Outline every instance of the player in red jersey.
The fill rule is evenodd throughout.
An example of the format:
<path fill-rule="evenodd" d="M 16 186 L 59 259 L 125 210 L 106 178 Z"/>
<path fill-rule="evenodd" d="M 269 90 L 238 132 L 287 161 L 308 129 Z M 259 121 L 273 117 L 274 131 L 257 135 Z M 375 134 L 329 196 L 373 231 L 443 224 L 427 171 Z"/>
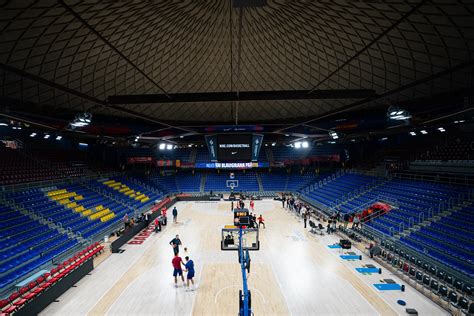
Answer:
<path fill-rule="evenodd" d="M 178 287 L 177 280 L 177 276 L 179 275 L 181 277 L 183 284 L 184 287 L 185 283 L 183 275 L 182 264 L 184 267 L 184 264 L 181 257 L 180 257 L 178 253 L 175 253 L 175 255 L 173 259 L 172 260 L 172 265 L 174 269 L 173 274 L 176 289 Z"/>

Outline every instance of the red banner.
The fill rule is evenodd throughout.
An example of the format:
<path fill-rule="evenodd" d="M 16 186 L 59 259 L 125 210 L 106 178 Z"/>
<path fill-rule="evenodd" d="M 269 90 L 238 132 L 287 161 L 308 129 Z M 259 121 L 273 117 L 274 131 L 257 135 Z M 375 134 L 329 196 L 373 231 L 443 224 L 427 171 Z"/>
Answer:
<path fill-rule="evenodd" d="M 127 164 L 148 164 L 153 163 L 154 159 L 153 157 L 130 157 L 128 158 L 127 159 Z"/>
<path fill-rule="evenodd" d="M 153 212 L 159 211 L 162 207 L 171 201 L 169 198 L 166 198 L 157 204 L 154 205 L 149 209 Z"/>
<path fill-rule="evenodd" d="M 174 166 L 174 160 L 166 160 L 160 159 L 162 160 L 156 160 L 156 166 L 159 167 L 163 167 Z"/>

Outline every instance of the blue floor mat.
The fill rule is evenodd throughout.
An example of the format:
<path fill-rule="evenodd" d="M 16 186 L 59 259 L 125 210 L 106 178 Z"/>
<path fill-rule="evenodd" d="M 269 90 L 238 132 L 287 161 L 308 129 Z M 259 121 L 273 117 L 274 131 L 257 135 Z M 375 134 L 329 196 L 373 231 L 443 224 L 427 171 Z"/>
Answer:
<path fill-rule="evenodd" d="M 328 248 L 333 249 L 338 249 L 342 247 L 338 244 L 334 244 L 332 245 L 328 245 Z"/>
<path fill-rule="evenodd" d="M 360 258 L 360 256 L 358 255 L 340 255 L 341 258 L 345 260 L 359 260 Z"/>
<path fill-rule="evenodd" d="M 374 284 L 374 285 L 377 289 L 381 291 L 392 290 L 401 290 L 401 285 L 399 284 Z"/>
<path fill-rule="evenodd" d="M 355 268 L 357 272 L 362 273 L 379 273 L 379 268 Z"/>

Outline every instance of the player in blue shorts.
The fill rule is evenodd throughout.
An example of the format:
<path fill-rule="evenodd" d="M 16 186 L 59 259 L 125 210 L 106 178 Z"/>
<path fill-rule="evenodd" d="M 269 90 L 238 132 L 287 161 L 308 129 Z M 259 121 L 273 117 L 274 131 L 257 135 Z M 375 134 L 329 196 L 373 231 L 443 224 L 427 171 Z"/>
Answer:
<path fill-rule="evenodd" d="M 188 255 L 185 258 L 186 261 L 185 266 L 185 271 L 187 271 L 187 291 L 191 290 L 195 290 L 194 280 L 193 280 L 195 273 L 193 260 L 190 260 Z M 192 289 L 190 289 L 190 280 L 192 284 Z"/>

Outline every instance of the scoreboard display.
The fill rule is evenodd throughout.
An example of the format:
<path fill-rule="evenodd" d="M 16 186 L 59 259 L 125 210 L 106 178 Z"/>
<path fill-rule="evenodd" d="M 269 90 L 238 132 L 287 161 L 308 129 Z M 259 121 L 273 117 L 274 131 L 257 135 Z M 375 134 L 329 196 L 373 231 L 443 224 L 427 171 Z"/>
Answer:
<path fill-rule="evenodd" d="M 249 216 L 249 211 L 246 209 L 237 209 L 235 210 L 234 211 L 234 218 L 245 217 Z"/>
<path fill-rule="evenodd" d="M 221 135 L 223 134 L 217 136 L 217 157 L 218 161 L 250 161 L 252 158 L 252 134 L 239 134 Z"/>

